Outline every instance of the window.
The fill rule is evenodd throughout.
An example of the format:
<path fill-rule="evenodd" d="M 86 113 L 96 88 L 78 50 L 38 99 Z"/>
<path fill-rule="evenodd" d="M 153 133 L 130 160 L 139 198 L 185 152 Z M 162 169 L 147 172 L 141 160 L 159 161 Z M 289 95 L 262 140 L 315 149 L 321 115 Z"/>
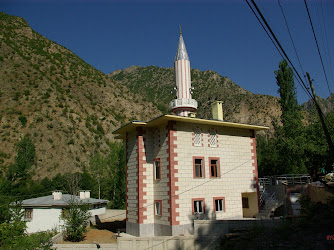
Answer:
<path fill-rule="evenodd" d="M 209 158 L 210 168 L 210 178 L 215 178 L 220 177 L 220 171 L 219 162 L 219 158 Z"/>
<path fill-rule="evenodd" d="M 205 178 L 204 165 L 204 157 L 193 157 L 193 166 L 194 178 Z"/>
<path fill-rule="evenodd" d="M 209 143 L 210 147 L 217 147 L 217 144 L 216 131 L 212 129 L 210 132 L 209 139 Z"/>
<path fill-rule="evenodd" d="M 160 180 L 161 178 L 161 171 L 160 162 L 160 158 L 156 159 L 155 158 L 154 165 L 154 180 Z"/>
<path fill-rule="evenodd" d="M 24 218 L 27 220 L 31 220 L 33 215 L 33 209 L 31 208 L 26 208 L 24 212 Z"/>
<path fill-rule="evenodd" d="M 217 212 L 225 212 L 225 198 L 223 197 L 217 197 L 213 198 L 214 200 L 214 211 Z"/>
<path fill-rule="evenodd" d="M 202 146 L 202 139 L 201 130 L 199 129 L 195 129 L 194 134 L 194 146 Z"/>
<path fill-rule="evenodd" d="M 154 203 L 154 205 L 155 215 L 162 216 L 162 202 L 161 200 L 157 201 L 157 199 Z"/>
<path fill-rule="evenodd" d="M 192 199 L 193 210 L 193 214 L 201 214 L 205 213 L 204 199 L 202 198 L 195 198 L 197 199 Z"/>
<path fill-rule="evenodd" d="M 243 208 L 249 208 L 249 201 L 247 197 L 242 197 L 242 202 Z"/>

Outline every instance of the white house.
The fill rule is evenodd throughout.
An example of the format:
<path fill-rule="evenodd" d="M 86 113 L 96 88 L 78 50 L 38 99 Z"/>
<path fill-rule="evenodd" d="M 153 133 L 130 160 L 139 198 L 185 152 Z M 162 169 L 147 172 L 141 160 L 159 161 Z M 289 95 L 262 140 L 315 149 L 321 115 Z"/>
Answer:
<path fill-rule="evenodd" d="M 258 177 L 255 132 L 268 129 L 268 127 L 228 122 L 223 120 L 222 102 L 216 102 L 212 105 L 213 109 L 213 120 L 194 118 L 197 107 L 197 101 L 192 98 L 191 76 L 189 59 L 181 33 L 175 61 L 176 99 L 171 102 L 171 109 L 177 115 L 163 115 L 148 122 L 134 121 L 114 131 L 118 138 L 126 141 L 127 162 L 126 229 L 127 233 L 140 236 L 193 234 L 193 220 L 197 218 L 217 220 L 248 217 L 255 217 L 259 210 L 259 200 Z"/>
<path fill-rule="evenodd" d="M 63 216 L 66 216 L 66 211 L 69 207 L 72 202 L 77 203 L 81 202 L 89 205 L 89 211 L 91 214 L 93 216 L 105 213 L 108 200 L 90 198 L 90 191 L 80 191 L 80 196 L 73 196 L 68 194 L 64 194 L 60 191 L 54 191 L 52 195 L 29 199 L 23 200 L 22 202 L 22 206 L 24 210 L 24 218 L 27 222 L 27 233 L 35 233 L 35 232 L 51 230 L 55 229 L 59 232 L 64 224 Z"/>

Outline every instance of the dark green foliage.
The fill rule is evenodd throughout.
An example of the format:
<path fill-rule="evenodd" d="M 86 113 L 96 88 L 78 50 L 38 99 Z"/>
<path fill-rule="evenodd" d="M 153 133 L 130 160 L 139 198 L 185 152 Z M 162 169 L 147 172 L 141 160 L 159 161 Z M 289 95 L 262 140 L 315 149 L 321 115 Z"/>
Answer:
<path fill-rule="evenodd" d="M 15 163 L 9 167 L 7 174 L 7 178 L 12 181 L 14 181 L 20 178 L 26 178 L 27 176 L 28 171 L 34 163 L 35 161 L 35 147 L 32 141 L 28 135 L 25 135 L 23 139 L 18 143 L 17 148 L 17 154 L 15 158 Z"/>
<path fill-rule="evenodd" d="M 24 213 L 19 202 L 15 205 L 10 206 L 8 201 L 3 200 L 0 209 L 0 247 L 4 247 L 6 249 L 11 248 L 17 248 L 20 244 L 21 238 L 25 237 L 26 222 L 23 219 Z"/>
<path fill-rule="evenodd" d="M 276 82 L 279 87 L 278 92 L 280 95 L 280 102 L 282 113 L 281 119 L 283 124 L 283 129 L 286 137 L 294 137 L 299 134 L 299 131 L 302 125 L 302 121 L 301 108 L 298 104 L 297 99 L 295 86 L 293 76 L 293 71 L 288 65 L 286 60 L 284 60 L 279 63 L 279 70 L 275 71 L 276 78 Z"/>
<path fill-rule="evenodd" d="M 27 118 L 23 115 L 20 115 L 18 118 L 21 123 L 23 127 L 25 127 L 27 122 Z"/>
<path fill-rule="evenodd" d="M 65 217 L 65 223 L 64 238 L 69 241 L 76 242 L 78 242 L 84 239 L 84 235 L 87 231 L 88 221 L 91 215 L 88 211 L 89 209 L 88 205 L 79 203 L 75 203 L 73 202 L 70 206 L 69 210 L 68 211 L 68 216 Z"/>
<path fill-rule="evenodd" d="M 259 176 L 287 174 L 309 173 L 312 177 L 316 178 L 320 169 L 326 166 L 331 166 L 332 164 L 329 156 L 328 147 L 321 125 L 319 121 L 313 122 L 306 126 L 302 125 L 302 115 L 296 97 L 296 93 L 294 84 L 292 71 L 287 65 L 286 61 L 282 61 L 279 65 L 279 70 L 275 72 L 281 98 L 280 102 L 282 111 L 281 117 L 283 125 L 282 127 L 275 123 L 275 137 L 270 139 L 266 139 L 260 136 L 257 138 L 258 152 Z M 327 115 L 327 121 L 330 125 L 334 123 L 334 112 Z M 334 129 L 330 128 L 329 132 L 334 135 Z"/>

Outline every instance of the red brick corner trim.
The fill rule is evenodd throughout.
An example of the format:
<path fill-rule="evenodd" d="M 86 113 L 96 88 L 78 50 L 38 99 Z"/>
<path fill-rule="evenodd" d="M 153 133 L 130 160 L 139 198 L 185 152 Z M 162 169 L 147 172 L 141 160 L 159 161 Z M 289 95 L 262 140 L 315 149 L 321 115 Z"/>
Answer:
<path fill-rule="evenodd" d="M 128 180 L 128 162 L 129 158 L 128 153 L 129 142 L 128 137 L 128 133 L 126 133 L 126 221 L 128 221 L 128 212 L 129 214 L 128 207 L 128 185 L 129 187 Z"/>
<path fill-rule="evenodd" d="M 147 170 L 146 169 L 143 165 L 147 163 L 144 159 L 145 154 L 144 139 L 143 135 L 147 132 L 142 129 L 142 127 L 137 127 L 137 151 L 136 149 L 137 155 L 137 190 L 138 194 L 137 205 L 137 223 L 139 224 L 143 224 L 144 220 L 148 218 L 147 217 L 143 212 L 147 211 L 147 207 L 145 205 L 148 201 L 144 199 L 144 195 L 146 195 L 146 192 L 144 192 L 144 188 L 146 187 L 146 183 L 144 183 L 145 178 L 146 180 L 146 175 L 143 173 Z"/>
<path fill-rule="evenodd" d="M 176 200 L 180 199 L 178 194 L 177 196 L 175 192 L 179 190 L 177 185 L 178 179 L 179 178 L 174 175 L 179 172 L 178 171 L 175 167 L 178 163 L 175 159 L 177 156 L 176 150 L 177 146 L 175 142 L 177 138 L 176 135 L 176 130 L 173 126 L 175 123 L 175 121 L 168 121 L 167 128 L 167 146 L 168 144 L 167 152 L 168 156 L 167 157 L 167 163 L 168 161 L 167 169 L 169 172 L 167 176 L 168 176 L 168 183 L 169 189 L 168 193 L 169 197 L 168 203 L 170 206 L 168 209 L 169 215 L 168 220 L 170 221 L 170 225 L 172 226 L 179 225 L 180 222 L 176 219 L 179 217 L 179 212 L 176 212 L 176 210 L 179 206 L 179 204 L 176 204 Z"/>
<path fill-rule="evenodd" d="M 253 172 L 254 176 L 253 181 L 254 179 L 255 183 L 253 187 L 256 188 L 257 192 L 258 202 L 258 209 L 260 212 L 260 194 L 259 189 L 258 172 L 257 158 L 256 145 L 256 141 L 255 134 L 254 130 L 250 130 L 251 134 L 251 145 L 252 149 L 251 150 L 253 162 L 252 165 L 254 168 Z"/>

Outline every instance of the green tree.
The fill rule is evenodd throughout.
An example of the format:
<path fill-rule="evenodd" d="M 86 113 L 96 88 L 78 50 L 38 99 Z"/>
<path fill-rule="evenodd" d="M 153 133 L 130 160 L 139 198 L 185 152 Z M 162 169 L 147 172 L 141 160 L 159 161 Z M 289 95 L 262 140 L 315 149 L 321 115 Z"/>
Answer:
<path fill-rule="evenodd" d="M 72 201 L 68 210 L 67 216 L 65 218 L 65 226 L 64 235 L 66 240 L 74 242 L 78 242 L 84 239 L 84 235 L 87 231 L 88 221 L 91 215 L 89 211 L 88 212 L 89 208 L 87 204 L 79 203 L 75 201 Z"/>
<path fill-rule="evenodd" d="M 10 205 L 8 201 L 1 201 L 3 202 L 0 207 L 0 246 L 5 248 L 5 249 L 18 247 L 20 242 L 21 238 L 25 237 L 26 223 L 23 219 L 24 213 L 22 209 L 21 204 L 17 202 L 15 205 Z"/>
<path fill-rule="evenodd" d="M 282 112 L 281 118 L 283 125 L 283 130 L 286 137 L 293 138 L 299 134 L 302 126 L 302 120 L 303 118 L 301 113 L 301 109 L 298 103 L 296 95 L 296 90 L 294 81 L 293 76 L 293 71 L 288 65 L 286 60 L 282 60 L 279 64 L 279 70 L 275 71 L 276 78 L 276 82 L 279 87 L 278 92 L 280 95 L 280 104 Z"/>
<path fill-rule="evenodd" d="M 25 135 L 23 139 L 18 143 L 17 148 L 17 154 L 15 158 L 15 163 L 9 167 L 7 174 L 8 178 L 12 181 L 14 181 L 20 178 L 27 178 L 27 175 L 28 171 L 35 162 L 36 153 L 35 152 L 35 147 L 32 141 L 28 135 Z"/>
<path fill-rule="evenodd" d="M 106 168 L 106 163 L 105 158 L 99 153 L 97 153 L 91 157 L 90 162 L 90 169 L 92 173 L 96 178 L 96 179 L 98 186 L 98 197 L 100 200 L 101 196 L 101 180 L 104 175 Z"/>

